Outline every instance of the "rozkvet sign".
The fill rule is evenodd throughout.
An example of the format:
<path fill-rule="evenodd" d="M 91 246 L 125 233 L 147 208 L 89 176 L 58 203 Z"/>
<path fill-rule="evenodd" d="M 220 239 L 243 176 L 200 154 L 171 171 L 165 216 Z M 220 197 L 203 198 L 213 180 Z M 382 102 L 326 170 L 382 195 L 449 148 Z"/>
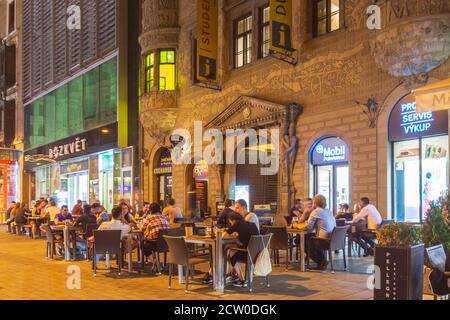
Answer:
<path fill-rule="evenodd" d="M 392 112 L 389 123 L 389 137 L 390 141 L 399 141 L 413 139 L 426 136 L 430 136 L 446 134 L 448 133 L 448 111 L 426 112 L 420 113 L 416 111 L 416 106 L 415 97 L 411 95 L 408 95 L 397 103 Z"/>

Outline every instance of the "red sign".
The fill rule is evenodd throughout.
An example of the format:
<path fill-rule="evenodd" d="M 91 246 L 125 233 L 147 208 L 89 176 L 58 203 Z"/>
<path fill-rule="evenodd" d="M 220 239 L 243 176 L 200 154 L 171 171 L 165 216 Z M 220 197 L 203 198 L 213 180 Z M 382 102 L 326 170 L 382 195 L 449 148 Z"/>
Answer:
<path fill-rule="evenodd" d="M 6 160 L 0 160 L 0 165 L 14 165 L 18 164 L 18 161 Z"/>

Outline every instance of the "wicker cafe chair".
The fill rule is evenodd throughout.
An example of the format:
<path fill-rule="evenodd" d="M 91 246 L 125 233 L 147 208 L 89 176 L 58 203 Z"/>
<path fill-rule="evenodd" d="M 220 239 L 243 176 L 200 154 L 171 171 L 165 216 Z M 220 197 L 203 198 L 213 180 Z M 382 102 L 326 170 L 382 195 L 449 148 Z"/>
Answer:
<path fill-rule="evenodd" d="M 77 232 L 76 242 L 83 243 L 85 247 L 87 252 L 86 259 L 88 260 L 92 259 L 93 255 L 93 249 L 92 251 L 93 246 L 93 242 L 92 238 L 94 234 L 94 231 L 98 230 L 99 226 L 98 224 L 87 224 L 85 229 L 81 232 Z"/>
<path fill-rule="evenodd" d="M 195 254 L 201 251 L 205 252 L 204 248 L 197 250 L 190 250 L 187 245 L 184 237 L 173 237 L 164 235 L 164 239 L 166 240 L 170 253 L 168 260 L 169 266 L 169 283 L 168 288 L 171 289 L 172 287 L 172 283 L 173 269 L 174 265 L 182 265 L 185 269 L 185 293 L 189 293 L 188 289 L 189 285 L 190 269 L 195 265 L 203 263 L 211 263 L 211 252 L 208 247 L 208 254 L 199 256 Z"/>
<path fill-rule="evenodd" d="M 253 276 L 254 266 L 256 262 L 258 257 L 264 249 L 270 249 L 271 240 L 273 235 L 274 234 L 270 233 L 264 235 L 252 236 L 246 249 L 235 248 L 231 248 L 230 251 L 241 251 L 247 253 L 246 276 L 249 284 L 249 292 L 252 293 L 253 291 Z M 267 289 L 270 287 L 269 276 L 268 274 L 265 278 L 266 284 Z"/>
<path fill-rule="evenodd" d="M 121 275 L 122 258 L 121 235 L 121 230 L 93 230 L 94 237 L 93 252 L 93 270 L 94 276 L 96 276 L 97 268 L 97 255 L 116 255 L 117 263 L 118 264 L 119 276 Z"/>
<path fill-rule="evenodd" d="M 58 241 L 55 237 L 55 233 L 52 230 L 49 224 L 44 224 L 46 225 L 42 225 L 43 230 L 45 231 L 47 243 L 46 244 L 46 257 L 52 259 L 53 261 L 54 256 L 56 253 L 56 244 L 63 246 L 63 239 L 58 239 Z"/>
<path fill-rule="evenodd" d="M 345 241 L 349 226 L 344 226 L 342 227 L 335 227 L 331 235 L 330 239 L 325 239 L 314 237 L 310 238 L 310 241 L 320 240 L 326 243 L 325 247 L 328 252 L 329 258 L 330 260 L 332 273 L 334 273 L 333 257 L 332 252 L 341 250 L 343 251 L 344 265 L 344 270 L 347 271 L 346 255 L 345 250 Z M 307 269 L 309 269 L 309 265 L 311 254 L 311 244 L 309 244 L 308 249 L 308 256 Z"/>
<path fill-rule="evenodd" d="M 270 226 L 264 226 L 266 234 L 271 234 L 273 235 L 271 239 L 270 247 L 273 251 L 274 260 L 275 264 L 280 264 L 279 254 L 279 250 L 282 250 L 286 252 L 286 259 L 285 270 L 288 271 L 289 263 L 289 257 L 290 257 L 289 253 L 290 249 L 292 252 L 292 245 L 290 244 L 288 232 L 286 227 Z"/>
<path fill-rule="evenodd" d="M 169 247 L 164 237 L 165 236 L 177 237 L 181 237 L 185 236 L 185 229 L 183 228 L 171 228 L 167 229 L 160 229 L 158 234 L 158 238 L 156 241 L 156 260 L 158 273 L 162 271 L 160 256 L 161 252 L 162 253 L 164 254 L 163 265 L 164 268 L 167 264 L 167 254 L 169 251 Z"/>

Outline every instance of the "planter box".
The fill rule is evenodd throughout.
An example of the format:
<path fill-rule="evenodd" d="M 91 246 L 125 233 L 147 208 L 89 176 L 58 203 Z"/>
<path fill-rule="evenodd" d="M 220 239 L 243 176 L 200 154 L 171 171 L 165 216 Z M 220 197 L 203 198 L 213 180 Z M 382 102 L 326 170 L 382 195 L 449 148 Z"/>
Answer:
<path fill-rule="evenodd" d="M 406 248 L 384 247 L 377 246 L 375 249 L 375 266 L 380 267 L 380 287 L 374 289 L 374 300 L 423 300 L 423 294 L 424 244 Z"/>

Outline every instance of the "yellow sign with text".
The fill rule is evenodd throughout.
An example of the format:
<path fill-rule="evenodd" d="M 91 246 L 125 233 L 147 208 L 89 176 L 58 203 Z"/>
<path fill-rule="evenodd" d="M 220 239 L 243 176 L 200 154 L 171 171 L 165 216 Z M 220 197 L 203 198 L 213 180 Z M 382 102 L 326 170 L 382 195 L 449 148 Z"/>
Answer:
<path fill-rule="evenodd" d="M 292 47 L 292 0 L 270 0 L 270 51 L 278 53 L 282 55 L 290 56 L 293 50 Z"/>
<path fill-rule="evenodd" d="M 218 83 L 218 0 L 197 0 L 197 39 L 196 62 L 196 80 L 200 82 L 214 83 Z"/>

